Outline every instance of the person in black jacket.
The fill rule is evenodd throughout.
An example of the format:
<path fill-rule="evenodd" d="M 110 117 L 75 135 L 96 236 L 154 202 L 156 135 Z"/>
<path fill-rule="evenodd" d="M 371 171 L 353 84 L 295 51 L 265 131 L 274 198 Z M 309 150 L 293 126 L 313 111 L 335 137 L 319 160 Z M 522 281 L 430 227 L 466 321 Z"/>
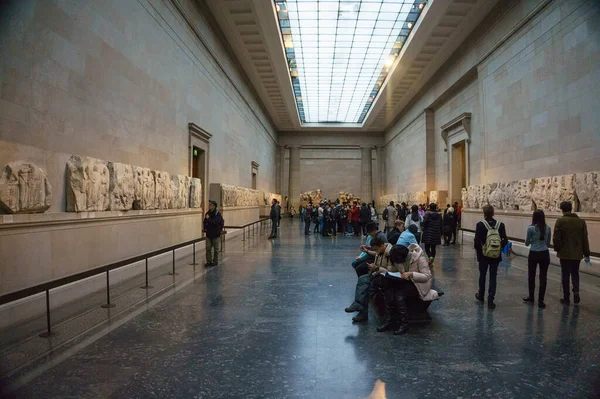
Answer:
<path fill-rule="evenodd" d="M 362 203 L 362 206 L 360 210 L 359 222 L 360 222 L 361 229 L 363 236 L 365 236 L 369 233 L 367 233 L 366 225 L 371 222 L 371 213 L 369 209 L 366 204 L 367 203 Z"/>
<path fill-rule="evenodd" d="M 488 268 L 490 273 L 488 299 L 488 308 L 493 310 L 496 306 L 494 302 L 496 290 L 496 282 L 498 266 L 501 260 L 501 254 L 496 258 L 490 258 L 483 255 L 483 247 L 486 242 L 488 230 L 483 221 L 477 222 L 474 241 L 474 245 L 477 255 L 477 260 L 479 264 L 479 291 L 474 295 L 479 302 L 484 302 L 485 286 Z M 507 245 L 508 241 L 504 225 L 503 223 L 497 221 L 493 218 L 494 214 L 494 208 L 490 205 L 483 206 L 484 219 L 491 228 L 496 228 L 496 224 L 501 223 L 497 228 L 501 241 L 501 247 L 503 248 Z"/>
<path fill-rule="evenodd" d="M 204 230 L 206 237 L 206 262 L 205 266 L 209 267 L 218 265 L 220 246 L 220 237 L 224 225 L 224 221 L 217 209 L 217 202 L 213 200 L 209 200 L 209 211 L 205 213 L 204 222 Z"/>
<path fill-rule="evenodd" d="M 280 208 L 278 205 L 278 201 L 275 199 L 273 199 L 271 208 L 270 213 L 270 217 L 272 225 L 272 228 L 271 233 L 268 238 L 268 239 L 272 239 L 277 237 L 277 229 L 280 218 Z"/>
<path fill-rule="evenodd" d="M 454 209 L 450 206 L 445 212 L 443 218 L 444 246 L 449 246 L 451 240 L 454 235 L 454 232 L 456 228 L 456 223 Z"/>
<path fill-rule="evenodd" d="M 429 207 L 429 212 L 424 216 L 423 223 L 423 241 L 425 248 L 425 250 L 429 258 L 429 263 L 432 267 L 436 254 L 436 246 L 441 244 L 441 237 L 443 233 L 442 228 L 443 224 L 442 217 L 438 211 L 437 213 L 437 206 L 435 203 L 431 203 Z"/>

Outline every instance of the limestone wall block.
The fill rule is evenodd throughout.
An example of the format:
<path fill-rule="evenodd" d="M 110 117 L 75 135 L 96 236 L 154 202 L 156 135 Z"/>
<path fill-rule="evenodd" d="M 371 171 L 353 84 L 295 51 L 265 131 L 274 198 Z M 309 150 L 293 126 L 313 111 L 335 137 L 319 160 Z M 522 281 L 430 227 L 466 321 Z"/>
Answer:
<path fill-rule="evenodd" d="M 191 178 L 190 183 L 190 191 L 189 208 L 200 208 L 202 205 L 202 186 L 200 178 Z"/>
<path fill-rule="evenodd" d="M 137 167 L 133 167 L 134 181 L 134 194 L 133 209 L 140 210 L 149 210 L 156 209 L 155 201 L 156 199 L 155 189 L 156 191 L 155 178 L 152 172 L 149 168 Z"/>
<path fill-rule="evenodd" d="M 109 170 L 106 162 L 95 158 L 72 155 L 67 163 L 66 168 L 67 211 L 73 212 L 94 211 L 106 211 L 109 207 Z"/>
<path fill-rule="evenodd" d="M 588 172 L 584 173 L 576 174 L 574 184 L 576 195 L 579 202 L 579 211 L 584 212 L 593 212 L 595 213 L 600 212 L 600 190 L 598 180 L 598 172 Z"/>
<path fill-rule="evenodd" d="M 154 201 L 156 209 L 171 209 L 172 201 L 173 194 L 172 189 L 171 179 L 169 173 L 162 171 L 154 171 L 153 169 L 152 173 L 155 183 L 155 199 Z"/>
<path fill-rule="evenodd" d="M 5 166 L 0 177 L 0 211 L 11 214 L 28 213 L 42 213 L 51 207 L 52 192 L 52 188 L 50 183 L 44 170 L 31 163 L 20 161 L 10 163 Z"/>
<path fill-rule="evenodd" d="M 134 177 L 133 167 L 130 165 L 119 163 L 109 162 L 108 165 L 110 181 L 109 186 L 109 210 L 118 211 L 125 211 L 133 209 L 133 204 L 135 196 Z"/>

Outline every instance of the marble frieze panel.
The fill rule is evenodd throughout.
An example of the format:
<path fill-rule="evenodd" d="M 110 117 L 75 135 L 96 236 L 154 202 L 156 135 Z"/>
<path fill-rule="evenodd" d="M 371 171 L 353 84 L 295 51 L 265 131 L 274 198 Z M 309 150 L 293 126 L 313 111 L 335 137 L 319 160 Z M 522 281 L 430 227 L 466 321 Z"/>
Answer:
<path fill-rule="evenodd" d="M 52 187 L 44 170 L 31 163 L 22 161 L 18 161 L 10 163 L 4 167 L 0 176 L 0 212 L 12 214 L 31 213 L 42 213 L 51 207 L 52 191 Z"/>

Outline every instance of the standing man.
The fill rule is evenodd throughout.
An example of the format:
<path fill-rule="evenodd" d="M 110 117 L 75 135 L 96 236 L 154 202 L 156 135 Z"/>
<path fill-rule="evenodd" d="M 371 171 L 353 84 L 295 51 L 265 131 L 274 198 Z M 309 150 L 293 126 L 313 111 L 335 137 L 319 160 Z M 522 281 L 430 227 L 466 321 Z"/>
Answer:
<path fill-rule="evenodd" d="M 275 198 L 274 200 L 273 198 L 270 213 L 270 217 L 272 224 L 272 228 L 271 233 L 268 237 L 268 239 L 273 239 L 277 237 L 277 229 L 280 218 L 280 207 L 278 206 L 278 202 Z"/>
<path fill-rule="evenodd" d="M 304 220 L 305 226 L 305 235 L 310 235 L 310 224 L 313 210 L 312 206 L 312 202 L 309 202 L 307 206 L 304 208 L 305 214 Z"/>
<path fill-rule="evenodd" d="M 366 203 L 365 204 L 363 201 L 361 209 L 360 207 L 359 220 L 362 234 L 365 236 L 368 234 L 366 226 L 367 226 L 367 224 L 371 222 L 371 213 Z"/>
<path fill-rule="evenodd" d="M 209 210 L 205 215 L 203 223 L 204 224 L 203 229 L 206 236 L 206 267 L 218 266 L 220 247 L 220 238 L 222 230 L 224 226 L 224 221 L 217 209 L 217 202 L 213 200 L 209 200 Z"/>
<path fill-rule="evenodd" d="M 353 231 L 353 236 L 358 237 L 360 234 L 359 216 L 360 212 L 360 207 L 359 209 L 358 204 L 355 200 L 352 208 L 350 211 L 350 220 Z"/>
<path fill-rule="evenodd" d="M 397 210 L 394 205 L 394 201 L 390 201 L 390 202 L 386 209 L 387 211 L 387 218 L 385 221 L 385 226 L 384 233 L 391 231 L 395 228 L 395 222 L 397 218 L 398 214 Z"/>
<path fill-rule="evenodd" d="M 570 280 L 572 280 L 572 289 L 574 296 L 574 304 L 580 303 L 579 286 L 579 269 L 581 259 L 585 257 L 585 262 L 590 264 L 590 252 L 586 222 L 579 218 L 577 214 L 572 213 L 572 204 L 569 202 L 561 202 L 560 208 L 564 215 L 555 222 L 553 244 L 560 262 L 562 277 L 563 298 L 560 302 L 566 305 L 570 305 L 570 291 L 569 293 Z"/>
<path fill-rule="evenodd" d="M 474 244 L 475 249 L 477 253 L 477 258 L 479 265 L 479 292 L 474 295 L 479 302 L 484 302 L 485 287 L 488 268 L 490 272 L 488 302 L 488 309 L 495 309 L 496 306 L 494 301 L 496 290 L 496 282 L 498 266 L 501 260 L 501 251 L 507 244 L 508 240 L 504 226 L 502 222 L 497 221 L 493 218 L 494 214 L 494 208 L 490 205 L 483 206 L 484 220 L 477 223 Z"/>

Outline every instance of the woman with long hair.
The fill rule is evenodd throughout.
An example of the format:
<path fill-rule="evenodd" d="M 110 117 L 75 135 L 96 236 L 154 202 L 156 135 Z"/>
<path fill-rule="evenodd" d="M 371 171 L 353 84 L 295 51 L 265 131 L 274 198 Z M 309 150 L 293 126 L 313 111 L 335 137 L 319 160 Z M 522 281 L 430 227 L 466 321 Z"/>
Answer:
<path fill-rule="evenodd" d="M 415 225 L 417 228 L 417 232 L 414 234 L 417 241 L 420 245 L 421 239 L 422 225 L 423 221 L 423 217 L 419 214 L 417 205 L 413 205 L 411 208 L 411 213 L 406 217 L 405 224 L 407 231 L 411 225 Z"/>
<path fill-rule="evenodd" d="M 524 302 L 534 303 L 535 283 L 536 272 L 538 263 L 540 268 L 539 283 L 540 283 L 538 299 L 538 307 L 542 309 L 546 307 L 544 301 L 547 282 L 547 273 L 550 262 L 549 247 L 551 240 L 551 228 L 545 223 L 545 215 L 543 211 L 538 209 L 533 214 L 532 223 L 527 230 L 525 245 L 531 246 L 528 258 L 528 280 L 529 296 L 523 298 Z"/>

